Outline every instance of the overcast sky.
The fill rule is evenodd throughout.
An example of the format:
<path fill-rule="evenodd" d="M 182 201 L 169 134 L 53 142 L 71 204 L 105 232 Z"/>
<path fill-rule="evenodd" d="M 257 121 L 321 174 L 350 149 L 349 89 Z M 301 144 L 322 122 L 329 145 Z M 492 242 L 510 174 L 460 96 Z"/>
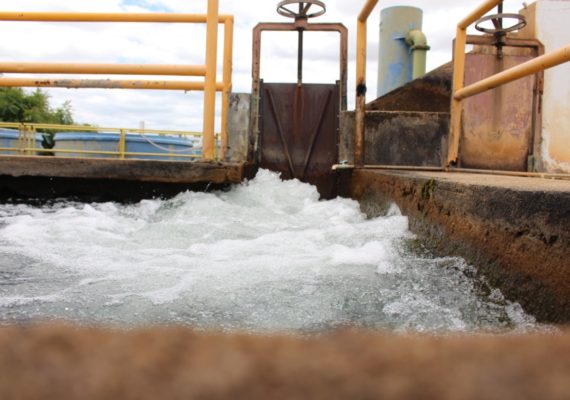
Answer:
<path fill-rule="evenodd" d="M 132 24 L 0 22 L 0 61 L 86 62 L 167 64 L 205 64 L 205 25 L 167 24 Z M 202 130 L 202 92 L 184 92 L 82 89 L 49 89 L 52 103 L 57 106 L 70 99 L 74 114 L 78 122 L 114 127 L 138 127 L 142 120 L 148 129 Z M 375 98 L 377 65 L 379 13 L 381 9 L 396 5 L 416 6 L 424 10 L 423 28 L 432 50 L 428 53 L 428 71 L 451 59 L 451 45 L 457 22 L 475 8 L 482 0 L 381 0 L 369 21 L 368 50 L 368 100 Z M 5 11 L 148 12 L 206 13 L 207 0 L 0 0 L 0 10 Z M 235 15 L 234 92 L 251 92 L 251 65 L 252 29 L 259 22 L 287 22 L 275 11 L 278 0 L 220 0 L 220 13 Z M 295 33 L 264 33 L 262 40 L 262 78 L 269 82 L 294 82 L 296 78 L 297 41 Z M 304 76 L 306 82 L 331 83 L 338 79 L 338 33 L 312 33 L 306 35 Z M 328 13 L 314 21 L 325 22 L 341 22 L 349 28 L 349 108 L 353 108 L 356 33 L 355 22 L 364 0 L 325 0 Z M 505 12 L 517 12 L 522 6 L 522 1 L 506 0 Z"/>

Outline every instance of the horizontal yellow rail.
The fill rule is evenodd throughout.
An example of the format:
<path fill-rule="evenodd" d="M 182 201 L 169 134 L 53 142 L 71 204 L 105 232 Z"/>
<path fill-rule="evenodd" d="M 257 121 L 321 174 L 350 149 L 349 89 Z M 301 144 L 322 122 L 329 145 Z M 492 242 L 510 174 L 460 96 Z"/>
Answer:
<path fill-rule="evenodd" d="M 130 64 L 81 64 L 59 63 L 42 63 L 20 62 L 0 62 L 0 73 L 36 73 L 59 74 L 69 73 L 82 74 L 96 74 L 151 75 L 195 76 L 206 76 L 206 66 L 202 65 L 152 65 Z"/>
<path fill-rule="evenodd" d="M 94 74 L 200 76 L 205 78 L 201 81 L 133 80 L 86 79 L 0 78 L 0 87 L 44 87 L 166 90 L 204 91 L 203 146 L 203 157 L 208 160 L 215 159 L 215 120 L 216 92 L 222 92 L 222 139 L 221 157 L 224 158 L 227 145 L 227 118 L 229 94 L 232 88 L 232 67 L 234 19 L 232 15 L 219 15 L 219 0 L 207 0 L 207 14 L 136 13 L 88 13 L 66 12 L 0 12 L 0 21 L 74 22 L 173 23 L 197 23 L 206 24 L 206 65 L 143 65 L 125 64 L 121 65 L 101 64 L 39 63 L 0 63 L 0 73 Z M 224 41 L 223 82 L 217 82 L 218 24 L 224 24 Z"/>
<path fill-rule="evenodd" d="M 133 89 L 156 90 L 172 90 L 195 91 L 204 91 L 206 86 L 206 82 L 192 81 L 139 80 L 122 80 L 100 79 L 50 79 L 28 78 L 0 78 L 0 87 L 47 87 L 70 88 L 92 88 L 115 89 Z M 222 91 L 225 86 L 222 82 L 215 83 L 215 91 Z"/>
<path fill-rule="evenodd" d="M 57 153 L 70 154 L 93 155 L 104 155 L 117 156 L 118 159 L 123 156 L 146 157 L 176 158 L 200 159 L 201 155 L 194 155 L 174 153 L 162 153 L 130 152 L 108 151 L 89 150 L 69 149 L 48 149 L 29 147 L 20 149 L 0 147 L 0 151 L 7 151 L 16 153 L 24 151 L 27 153 Z"/>
<path fill-rule="evenodd" d="M 207 23 L 207 16 L 200 14 L 180 14 L 158 13 L 90 13 L 68 12 L 0 12 L 0 21 L 59 22 L 122 22 L 145 23 Z M 229 19 L 233 19 L 233 15 L 218 15 L 216 19 L 219 23 L 223 23 Z"/>
<path fill-rule="evenodd" d="M 455 92 L 454 97 L 455 100 L 461 100 L 497 87 L 513 81 L 545 70 L 561 64 L 570 61 L 570 44 L 564 47 L 550 53 L 538 57 L 484 79 Z"/>
<path fill-rule="evenodd" d="M 134 133 L 153 134 L 173 136 L 186 136 L 201 137 L 203 133 L 192 131 L 164 130 L 160 130 L 133 128 L 100 127 L 99 126 L 79 125 L 66 125 L 54 124 L 30 123 L 0 122 L 0 128 L 36 130 L 40 129 L 54 131 L 65 134 L 67 132 L 61 132 L 59 131 L 82 132 L 92 132 L 119 133 L 122 131 L 129 133 Z"/>

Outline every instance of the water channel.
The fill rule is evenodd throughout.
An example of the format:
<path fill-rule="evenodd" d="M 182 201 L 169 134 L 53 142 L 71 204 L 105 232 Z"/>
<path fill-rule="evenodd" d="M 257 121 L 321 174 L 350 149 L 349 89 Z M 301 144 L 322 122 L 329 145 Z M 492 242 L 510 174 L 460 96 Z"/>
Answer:
<path fill-rule="evenodd" d="M 255 179 L 225 192 L 205 193 L 186 192 L 167 200 L 144 200 L 136 204 L 84 203 L 65 200 L 39 205 L 16 203 L 0 204 L 0 324 L 8 324 L 35 321 L 69 321 L 83 324 L 124 327 L 173 324 L 197 328 L 262 332 L 321 332 L 345 326 L 396 331 L 418 331 L 423 332 L 526 331 L 540 328 L 533 317 L 525 313 L 518 304 L 505 300 L 499 290 L 491 288 L 462 258 L 438 258 L 430 255 L 408 229 L 408 221 L 394 205 L 383 218 L 367 219 L 355 201 L 344 199 L 320 202 L 315 187 L 295 181 L 281 181 L 275 173 L 261 171 Z"/>

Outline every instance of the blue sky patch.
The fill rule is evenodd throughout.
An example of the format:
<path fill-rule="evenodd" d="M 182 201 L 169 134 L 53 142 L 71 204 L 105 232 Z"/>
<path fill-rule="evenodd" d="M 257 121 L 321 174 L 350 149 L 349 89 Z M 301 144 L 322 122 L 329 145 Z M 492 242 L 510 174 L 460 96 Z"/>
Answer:
<path fill-rule="evenodd" d="M 122 6 L 136 6 L 147 9 L 153 12 L 171 12 L 172 10 L 165 6 L 154 1 L 144 0 L 123 0 L 121 3 Z"/>

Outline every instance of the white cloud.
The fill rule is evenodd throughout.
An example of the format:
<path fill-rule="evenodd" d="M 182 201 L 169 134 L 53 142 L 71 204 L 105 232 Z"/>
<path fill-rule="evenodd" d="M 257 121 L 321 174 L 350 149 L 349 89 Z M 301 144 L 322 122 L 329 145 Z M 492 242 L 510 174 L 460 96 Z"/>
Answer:
<path fill-rule="evenodd" d="M 77 24 L 0 22 L 0 61 L 96 62 L 188 64 L 203 64 L 205 50 L 205 27 L 180 24 Z M 137 126 L 142 119 L 151 128 L 201 130 L 202 93 L 183 93 L 143 91 L 83 90 L 52 89 L 48 91 L 56 105 L 71 99 L 77 119 L 81 122 L 107 126 Z M 455 0 L 408 0 L 404 3 L 394 0 L 382 0 L 369 21 L 368 86 L 375 89 L 378 37 L 379 9 L 402 4 L 424 8 L 424 29 L 432 49 L 428 56 L 428 68 L 432 69 L 451 59 L 451 44 L 457 22 L 481 1 Z M 49 0 L 0 0 L 0 11 L 143 12 L 163 11 L 205 14 L 208 0 Z M 259 22 L 286 21 L 275 12 L 278 0 L 220 0 L 220 13 L 235 14 L 234 91 L 249 92 L 251 85 L 251 63 L 252 29 Z M 269 81 L 294 81 L 296 77 L 296 34 L 263 34 L 262 77 Z M 307 34 L 305 46 L 305 77 L 307 81 L 334 82 L 338 77 L 338 34 Z M 353 99 L 355 62 L 356 18 L 364 1 L 326 0 L 328 14 L 319 18 L 320 22 L 343 22 L 349 29 L 349 95 Z M 521 1 L 506 0 L 505 10 L 517 12 L 521 5 Z"/>

